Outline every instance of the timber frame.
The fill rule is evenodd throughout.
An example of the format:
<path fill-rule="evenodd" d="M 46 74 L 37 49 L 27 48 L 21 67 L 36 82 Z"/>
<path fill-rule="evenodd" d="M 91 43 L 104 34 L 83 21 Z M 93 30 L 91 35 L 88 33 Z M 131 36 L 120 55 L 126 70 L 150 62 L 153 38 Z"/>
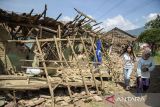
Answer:
<path fill-rule="evenodd" d="M 72 99 L 77 96 L 73 96 L 73 91 L 72 93 L 71 87 L 84 87 L 86 92 L 86 96 L 90 96 L 89 87 L 91 86 L 96 88 L 97 94 L 101 94 L 100 90 L 103 90 L 104 86 L 103 77 L 109 76 L 109 75 L 101 73 L 101 70 L 97 73 L 94 72 L 97 71 L 97 68 L 94 68 L 94 64 L 98 63 L 90 59 L 90 56 L 96 56 L 96 48 L 95 41 L 101 37 L 103 28 L 97 27 L 93 29 L 92 28 L 100 24 L 94 20 L 83 13 L 76 9 L 77 14 L 73 21 L 68 22 L 64 24 L 60 21 L 58 21 L 62 14 L 59 15 L 56 19 L 50 18 L 46 16 L 47 7 L 46 5 L 44 11 L 40 14 L 32 15 L 34 9 L 29 13 L 18 14 L 13 12 L 10 13 L 1 9 L 0 14 L 1 19 L 0 20 L 1 25 L 7 30 L 11 37 L 11 39 L 6 41 L 0 41 L 5 44 L 14 43 L 20 44 L 33 43 L 36 48 L 40 56 L 39 60 L 41 64 L 38 68 L 42 69 L 45 75 L 44 74 L 45 79 L 40 76 L 36 77 L 32 77 L 25 75 L 24 76 L 25 72 L 20 72 L 22 76 L 16 75 L 18 71 L 12 71 L 13 73 L 9 73 L 10 71 L 6 71 L 6 75 L 0 75 L 0 81 L 13 80 L 24 80 L 28 83 L 24 85 L 8 85 L 6 84 L 0 87 L 1 90 L 13 90 L 15 93 L 15 90 L 38 90 L 42 88 L 49 88 L 50 93 L 52 100 L 52 107 L 54 104 L 54 90 L 58 87 L 67 87 L 69 95 Z M 78 55 L 75 51 L 74 45 L 80 43 L 83 45 L 84 51 L 84 55 L 86 56 L 87 60 L 86 66 L 83 68 L 84 65 L 78 60 Z M 66 69 L 72 70 L 77 69 L 81 78 L 82 82 L 72 82 L 68 81 L 69 75 L 65 74 Z M 55 76 L 48 75 L 48 70 L 54 70 L 61 71 L 60 81 L 54 81 Z M 67 46 L 71 49 L 72 57 L 73 60 L 67 60 L 64 54 L 64 50 Z M 33 59 L 21 59 L 20 62 L 33 62 Z M 48 63 L 58 63 L 59 65 L 58 67 L 48 66 Z M 42 81 L 42 83 L 37 84 L 32 82 L 32 80 Z M 32 66 L 24 66 L 26 65 L 20 67 L 24 70 Z M 89 69 L 90 74 L 85 74 L 85 69 Z M 100 81 L 96 80 L 96 76 L 100 78 Z M 87 77 L 91 78 L 90 81 L 86 80 Z M 90 28 L 85 27 L 90 24 Z M 104 61 L 105 67 L 107 67 L 107 65 Z M 102 53 L 103 51 L 104 48 L 102 46 Z M 106 54 L 104 53 L 103 56 L 104 58 Z M 73 69 L 72 63 L 75 67 Z M 51 56 L 55 56 L 52 59 Z"/>

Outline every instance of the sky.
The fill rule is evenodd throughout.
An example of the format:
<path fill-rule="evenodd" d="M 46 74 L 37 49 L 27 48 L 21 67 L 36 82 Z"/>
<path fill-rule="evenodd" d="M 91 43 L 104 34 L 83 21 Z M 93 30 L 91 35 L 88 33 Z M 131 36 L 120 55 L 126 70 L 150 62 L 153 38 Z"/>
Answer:
<path fill-rule="evenodd" d="M 123 30 L 129 30 L 139 28 L 144 26 L 146 22 L 147 22 L 155 18 L 157 14 L 160 14 L 160 0 L 0 0 L 0 8 L 8 11 L 21 12 L 19 13 L 26 12 L 30 12 L 32 8 L 34 10 L 33 14 L 34 13 L 41 13 L 44 9 L 46 3 L 48 8 L 47 12 L 47 16 L 54 18 L 56 18 L 61 12 L 62 14 L 60 21 L 61 20 L 65 21 L 69 21 L 73 19 L 77 14 L 75 10 L 73 9 L 75 8 L 83 12 L 94 19 L 98 22 L 103 22 L 101 26 L 105 28 L 105 32 L 106 31 L 113 29 L 111 28 L 118 27 Z"/>

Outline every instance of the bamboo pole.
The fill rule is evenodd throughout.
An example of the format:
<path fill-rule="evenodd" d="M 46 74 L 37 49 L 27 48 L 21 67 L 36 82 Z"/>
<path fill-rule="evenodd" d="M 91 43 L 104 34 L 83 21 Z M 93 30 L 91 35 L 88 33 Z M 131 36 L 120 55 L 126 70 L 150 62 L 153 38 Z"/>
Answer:
<path fill-rule="evenodd" d="M 63 76 L 63 77 L 65 80 L 67 84 L 67 88 L 69 92 L 70 97 L 72 98 L 72 95 L 70 87 L 68 84 L 68 82 L 65 75 L 64 76 L 64 72 L 62 72 Z M 60 62 L 62 60 L 61 57 L 60 51 L 58 47 L 58 44 L 56 40 L 56 37 L 54 35 L 54 39 L 55 41 L 56 47 L 58 54 L 58 55 L 60 59 Z M 61 63 L 62 68 L 63 67 L 63 63 Z"/>
<path fill-rule="evenodd" d="M 40 38 L 42 38 L 42 27 L 40 27 Z"/>
<path fill-rule="evenodd" d="M 45 62 L 41 63 L 43 64 L 45 73 L 46 75 L 47 81 L 49 88 L 49 89 L 51 96 L 52 100 L 51 105 L 51 107 L 53 107 L 54 99 L 54 95 L 51 84 L 51 81 L 50 81 L 47 69 L 46 64 Z M 37 37 L 36 38 L 36 42 L 38 47 L 39 53 L 40 51 L 42 61 L 44 61 L 44 57 L 41 49 L 40 44 Z"/>
<path fill-rule="evenodd" d="M 13 95 L 14 107 L 17 107 L 16 97 L 15 92 L 15 90 L 13 90 Z"/>
<path fill-rule="evenodd" d="M 84 77 L 82 73 L 82 71 L 79 64 L 77 58 L 77 54 L 76 56 L 75 52 L 73 48 L 73 45 L 72 45 L 70 40 L 68 36 L 67 40 L 68 38 L 68 42 L 70 46 L 76 61 L 78 68 L 80 72 L 80 76 L 81 74 L 83 84 L 84 84 L 87 95 L 89 95 L 89 93 L 88 88 L 84 79 Z"/>
<path fill-rule="evenodd" d="M 59 41 L 57 42 L 57 39 L 54 38 L 55 42 L 57 42 L 59 44 L 59 48 L 60 48 L 59 51 L 60 52 L 60 56 L 59 57 L 61 62 L 62 61 L 62 56 L 61 55 L 62 55 L 61 41 Z M 58 31 L 57 32 L 58 32 L 58 38 L 60 39 L 61 38 L 61 28 L 60 28 L 60 25 L 58 25 Z M 54 36 L 55 37 L 55 36 Z"/>
<path fill-rule="evenodd" d="M 66 63 L 66 65 L 70 67 L 69 63 L 66 59 L 63 52 L 61 53 L 65 63 Z M 71 63 L 72 63 L 72 62 L 71 61 Z"/>
<path fill-rule="evenodd" d="M 44 26 L 40 25 L 27 24 L 25 23 L 26 24 L 22 23 L 8 22 L 11 24 L 15 24 L 16 25 L 28 27 L 39 28 L 40 29 L 41 28 L 46 31 L 53 33 L 57 33 L 57 31 Z"/>
<path fill-rule="evenodd" d="M 57 67 L 46 67 L 47 71 L 48 69 L 52 70 L 56 70 L 55 69 L 61 70 L 63 68 Z M 33 67 L 25 66 L 21 66 L 21 68 L 34 68 L 45 69 L 45 67 Z M 43 61 L 41 62 L 45 63 L 45 61 Z"/>
<path fill-rule="evenodd" d="M 92 68 L 89 63 L 89 56 L 84 42 L 81 36 L 82 45 L 83 43 L 84 48 L 87 58 L 90 69 L 91 74 L 92 72 L 92 77 L 94 81 L 96 87 L 97 93 L 98 95 L 99 93 L 99 91 L 96 81 Z"/>
<path fill-rule="evenodd" d="M 96 23 L 96 21 L 90 17 L 76 9 L 77 8 L 74 8 L 78 13 L 86 18 L 90 19 L 91 20 Z"/>
<path fill-rule="evenodd" d="M 12 42 L 25 43 L 33 43 L 37 41 L 35 40 L 9 40 L 5 41 L 0 41 L 1 42 Z M 53 42 L 55 40 L 53 38 L 50 38 L 46 39 L 39 39 L 39 42 Z M 65 39 L 57 38 L 57 41 L 67 41 L 69 40 Z M 77 39 L 70 39 L 70 41 L 80 41 L 81 39 L 79 38 L 75 38 Z M 83 39 L 84 40 L 88 40 L 90 39 L 84 38 Z"/>
<path fill-rule="evenodd" d="M 54 60 L 47 60 L 41 61 L 40 59 L 40 62 L 48 62 L 52 63 L 57 62 L 64 63 L 68 62 L 66 63 L 75 63 L 75 61 L 67 61 L 65 58 L 64 61 Z M 19 61 L 31 62 L 34 60 L 27 60 L 23 59 Z M 91 64 L 95 64 L 99 62 L 97 62 L 88 62 Z M 63 54 L 63 53 L 62 52 L 62 54 Z M 63 58 L 63 55 L 62 56 Z M 52 66 L 52 68 L 53 68 L 53 67 Z"/>
<path fill-rule="evenodd" d="M 7 61 L 6 55 L 7 57 L 6 52 L 6 48 L 7 46 L 6 45 L 8 44 L 4 43 L 4 53 L 5 65 L 5 70 L 10 76 L 10 73 L 7 68 L 8 68 Z"/>

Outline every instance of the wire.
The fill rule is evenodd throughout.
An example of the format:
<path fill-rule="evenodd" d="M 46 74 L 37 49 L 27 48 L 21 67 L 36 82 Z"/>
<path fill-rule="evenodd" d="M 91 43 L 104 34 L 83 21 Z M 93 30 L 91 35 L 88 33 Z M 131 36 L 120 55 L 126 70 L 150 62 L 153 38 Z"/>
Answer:
<path fill-rule="evenodd" d="M 96 19 L 101 19 L 107 15 L 108 14 L 112 12 L 110 11 L 112 11 L 119 6 L 123 4 L 124 2 L 124 0 L 123 1 L 123 3 L 122 2 L 121 0 L 118 2 L 109 9 L 107 10 L 109 11 L 107 11 Z"/>
<path fill-rule="evenodd" d="M 110 0 L 105 0 L 95 9 L 94 10 L 94 14 L 95 14 L 100 11 L 97 10 L 101 10 L 105 4 L 109 1 L 112 1 Z M 96 11 L 96 12 L 95 13 L 95 11 Z M 93 12 L 92 11 L 92 13 L 93 13 Z"/>
<path fill-rule="evenodd" d="M 138 5 L 135 7 L 124 13 L 125 15 L 126 13 L 125 17 L 128 17 L 129 15 L 133 15 L 133 13 L 134 13 L 138 10 L 140 10 L 147 7 L 148 6 L 155 2 L 156 1 L 149 3 L 151 2 L 145 2 L 145 6 L 144 4 L 142 8 L 142 4 Z M 98 20 L 101 20 L 105 18 L 105 13 L 104 16 L 100 19 Z M 141 22 L 140 21 L 140 20 L 136 22 L 137 23 Z M 107 10 L 110 12 L 112 11 L 110 8 L 111 11 Z M 117 5 L 119 3 L 118 1 Z"/>
<path fill-rule="evenodd" d="M 141 6 L 143 5 L 141 4 L 135 7 L 124 13 L 125 14 L 127 14 L 124 16 L 128 16 L 131 15 L 137 11 L 138 10 L 140 10 L 150 5 L 152 5 L 150 4 L 154 2 L 149 3 L 151 2 L 146 2 L 145 5 Z"/>

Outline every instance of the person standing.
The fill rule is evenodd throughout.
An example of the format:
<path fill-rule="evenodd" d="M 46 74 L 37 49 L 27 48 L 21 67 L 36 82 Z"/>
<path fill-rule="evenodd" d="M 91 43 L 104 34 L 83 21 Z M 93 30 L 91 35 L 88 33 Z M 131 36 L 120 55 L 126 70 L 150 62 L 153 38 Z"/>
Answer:
<path fill-rule="evenodd" d="M 102 51 L 101 53 L 102 44 L 100 39 L 98 39 L 96 43 L 96 54 L 95 52 L 96 56 L 94 58 L 94 63 L 95 61 L 94 67 L 96 68 L 100 67 L 98 66 L 102 64 Z M 98 70 L 100 69 L 96 70 L 96 72 L 100 71 Z"/>
<path fill-rule="evenodd" d="M 151 57 L 151 50 L 149 48 L 145 48 L 142 53 L 142 57 L 140 58 L 138 62 L 137 73 L 137 93 L 147 92 L 146 91 L 148 90 L 150 83 L 150 72 L 154 70 L 155 66 L 154 62 Z"/>
<path fill-rule="evenodd" d="M 130 90 L 130 76 L 132 72 L 134 65 L 134 61 L 136 60 L 136 56 L 134 55 L 133 48 L 131 45 L 127 45 L 124 50 L 124 52 L 119 56 L 122 56 L 123 62 L 123 66 L 124 78 L 125 88 L 127 91 Z"/>

